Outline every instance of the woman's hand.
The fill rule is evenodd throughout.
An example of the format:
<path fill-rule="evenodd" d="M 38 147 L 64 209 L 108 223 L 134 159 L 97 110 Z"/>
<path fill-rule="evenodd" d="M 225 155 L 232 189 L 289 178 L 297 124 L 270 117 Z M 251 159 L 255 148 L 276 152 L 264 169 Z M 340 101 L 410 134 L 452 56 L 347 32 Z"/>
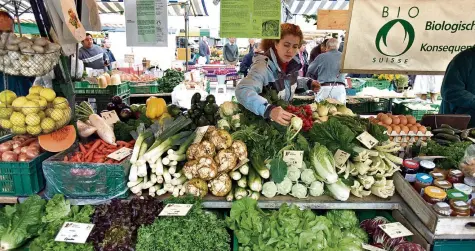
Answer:
<path fill-rule="evenodd" d="M 316 80 L 313 80 L 311 86 L 311 88 L 314 93 L 318 93 L 319 92 L 321 87 L 320 83 Z"/>
<path fill-rule="evenodd" d="M 284 126 L 288 126 L 293 115 L 291 113 L 287 112 L 281 107 L 277 107 L 273 109 L 272 109 L 269 116 L 270 116 L 271 120 L 279 124 Z"/>

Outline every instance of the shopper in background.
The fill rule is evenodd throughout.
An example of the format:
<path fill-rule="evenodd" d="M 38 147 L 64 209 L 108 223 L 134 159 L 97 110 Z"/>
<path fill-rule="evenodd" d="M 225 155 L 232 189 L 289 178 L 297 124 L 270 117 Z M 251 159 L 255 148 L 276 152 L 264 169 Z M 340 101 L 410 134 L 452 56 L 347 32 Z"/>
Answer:
<path fill-rule="evenodd" d="M 192 47 L 191 50 L 191 54 L 190 61 L 188 61 L 188 65 L 195 65 L 197 63 L 198 59 L 200 56 L 196 49 Z"/>
<path fill-rule="evenodd" d="M 263 50 L 263 54 L 255 54 L 251 68 L 247 76 L 240 82 L 236 88 L 236 96 L 238 101 L 247 109 L 256 114 L 272 120 L 287 127 L 293 115 L 285 111 L 282 107 L 269 103 L 269 101 L 260 95 L 269 91 L 274 90 L 278 92 L 278 97 L 284 100 L 289 101 L 293 98 L 293 94 L 298 84 L 318 92 L 319 86 L 317 82 L 310 79 L 298 77 L 298 73 L 302 66 L 297 55 L 303 39 L 303 34 L 299 26 L 287 23 L 280 24 L 281 34 L 280 39 L 265 39 L 261 42 L 260 49 Z"/>
<path fill-rule="evenodd" d="M 81 42 L 82 46 L 78 52 L 78 58 L 83 61 L 85 67 L 96 69 L 106 70 L 108 58 L 106 53 L 104 53 L 103 49 L 97 45 L 93 44 L 93 39 L 91 34 L 86 33 L 86 38 Z"/>
<path fill-rule="evenodd" d="M 300 63 L 303 65 L 300 71 L 299 72 L 299 76 L 303 77 L 305 76 L 308 69 L 309 64 L 308 61 L 308 53 L 306 49 L 307 42 L 303 41 L 301 46 L 299 50 L 299 55 Z"/>
<path fill-rule="evenodd" d="M 111 44 L 110 40 L 108 38 L 104 38 L 106 39 L 103 39 L 102 43 L 104 51 L 108 58 L 108 70 L 112 70 L 112 63 L 115 62 L 116 62 L 116 60 L 111 50 L 110 51 Z"/>
<path fill-rule="evenodd" d="M 225 44 L 225 45 L 223 48 L 223 52 L 224 60 L 226 65 L 236 65 L 238 61 L 239 54 L 239 50 L 237 45 L 235 43 L 236 39 L 234 38 L 228 38 L 229 42 Z"/>
<path fill-rule="evenodd" d="M 199 43 L 199 53 L 201 57 L 205 57 L 206 59 L 206 64 L 209 64 L 210 62 L 210 49 L 207 38 L 206 36 L 203 36 L 201 41 Z"/>
<path fill-rule="evenodd" d="M 326 44 L 328 40 L 329 39 L 325 39 L 322 43 L 318 45 L 311 50 L 310 55 L 309 64 L 310 64 L 314 61 L 317 56 L 321 54 L 326 52 Z"/>
<path fill-rule="evenodd" d="M 337 39 L 332 38 L 327 41 L 326 46 L 327 52 L 319 55 L 310 65 L 306 76 L 316 80 L 321 84 L 321 91 L 318 93 L 316 98 L 318 102 L 330 98 L 335 99 L 344 104 L 346 103 L 345 74 L 340 73 L 340 68 L 342 53 L 338 51 L 338 47 L 339 43 Z"/>
<path fill-rule="evenodd" d="M 427 100 L 427 94 L 430 93 L 430 98 L 432 103 L 436 102 L 441 89 L 441 87 L 443 80 L 443 76 L 427 75 L 418 75 L 415 77 L 414 86 L 413 84 L 414 89 L 413 89 L 415 94 L 423 100 Z"/>
<path fill-rule="evenodd" d="M 445 74 L 441 89 L 442 101 L 440 109 L 440 114 L 467 114 L 472 116 L 468 128 L 472 128 L 475 127 L 475 73 L 474 69 L 475 65 L 475 46 L 456 55 L 449 64 Z"/>
<path fill-rule="evenodd" d="M 248 53 L 252 52 L 253 54 L 255 50 L 256 49 L 258 48 L 258 43 L 256 43 L 254 38 L 250 38 L 249 40 Z"/>
<path fill-rule="evenodd" d="M 0 71 L 0 91 L 3 91 L 5 88 L 12 91 L 16 93 L 17 96 L 24 96 L 28 95 L 29 89 L 32 85 L 35 78 L 33 77 L 14 76 L 8 75 L 4 78 L 4 73 Z M 7 32 L 14 32 L 14 22 L 12 16 L 8 13 L 4 11 L 0 11 L 0 33 Z M 6 83 L 5 84 L 4 79 L 6 79 Z"/>
<path fill-rule="evenodd" d="M 344 48 L 344 44 L 345 38 L 344 36 L 341 36 L 341 42 L 338 49 L 339 52 L 343 53 Z"/>

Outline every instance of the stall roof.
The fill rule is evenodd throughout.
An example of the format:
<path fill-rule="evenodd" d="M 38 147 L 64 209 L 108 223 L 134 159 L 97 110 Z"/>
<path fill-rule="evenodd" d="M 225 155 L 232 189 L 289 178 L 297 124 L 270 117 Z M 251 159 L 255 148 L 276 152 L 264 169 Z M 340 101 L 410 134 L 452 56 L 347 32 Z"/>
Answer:
<path fill-rule="evenodd" d="M 285 0 L 284 3 L 287 9 L 291 14 L 296 15 L 316 15 L 319 9 L 330 10 L 345 10 L 349 8 L 349 4 L 350 0 Z"/>
<path fill-rule="evenodd" d="M 168 11 L 169 16 L 184 16 L 184 9 L 178 4 L 189 1 L 191 5 L 191 11 L 190 15 L 199 16 L 208 16 L 208 14 L 205 3 L 205 0 L 168 0 L 169 4 Z M 124 5 L 123 0 L 104 0 L 102 1 L 96 1 L 99 9 L 99 14 L 110 13 L 119 13 L 124 11 Z M 15 0 L 20 3 L 19 8 L 19 14 L 32 13 L 30 4 L 28 0 Z M 4 9 L 11 13 L 15 13 L 15 9 L 13 4 L 14 0 L 0 0 L 0 9 Z"/>

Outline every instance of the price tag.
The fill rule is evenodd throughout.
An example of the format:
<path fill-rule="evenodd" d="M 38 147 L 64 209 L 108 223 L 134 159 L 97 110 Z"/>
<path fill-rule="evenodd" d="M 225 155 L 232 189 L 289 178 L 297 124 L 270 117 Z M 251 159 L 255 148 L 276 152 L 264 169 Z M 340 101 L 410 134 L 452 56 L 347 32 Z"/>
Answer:
<path fill-rule="evenodd" d="M 122 148 L 108 155 L 107 157 L 115 160 L 120 161 L 125 158 L 132 154 L 133 150 L 129 148 L 123 147 Z"/>
<path fill-rule="evenodd" d="M 345 165 L 345 164 L 351 155 L 348 153 L 339 149 L 338 149 L 335 154 L 334 157 L 336 165 L 337 166 L 341 166 Z"/>
<path fill-rule="evenodd" d="M 125 54 L 124 57 L 124 62 L 126 63 L 133 64 L 134 62 L 134 54 Z"/>
<path fill-rule="evenodd" d="M 373 251 L 387 251 L 384 249 L 382 249 L 368 244 L 362 243 L 362 248 L 366 250 Z"/>
<path fill-rule="evenodd" d="M 392 223 L 379 225 L 379 229 L 380 228 L 387 234 L 392 238 L 397 238 L 401 237 L 410 236 L 414 234 L 411 232 L 399 222 L 396 222 Z"/>
<path fill-rule="evenodd" d="M 200 143 L 204 137 L 209 127 L 210 126 L 205 126 L 201 127 L 198 127 L 196 130 L 196 136 L 193 142 L 194 143 Z"/>
<path fill-rule="evenodd" d="M 160 213 L 159 216 L 186 216 L 191 208 L 193 207 L 193 204 L 167 204 L 164 208 Z"/>
<path fill-rule="evenodd" d="M 438 202 L 437 205 L 438 207 L 443 208 L 449 208 L 450 207 L 447 203 L 443 202 Z"/>
<path fill-rule="evenodd" d="M 65 222 L 55 238 L 55 241 L 61 242 L 80 243 L 84 243 L 86 242 L 88 237 L 94 226 L 94 224 L 77 223 L 73 222 Z"/>
<path fill-rule="evenodd" d="M 366 132 L 364 132 L 358 136 L 357 137 L 358 140 L 365 146 L 369 149 L 372 149 L 376 144 L 377 146 L 378 141 L 372 135 L 365 131 Z"/>
<path fill-rule="evenodd" d="M 110 111 L 101 113 L 101 117 L 107 122 L 107 124 L 111 125 L 115 124 L 115 123 L 120 121 L 120 120 L 116 112 L 113 110 L 114 111 Z"/>
<path fill-rule="evenodd" d="M 283 161 L 287 163 L 287 165 L 295 167 L 300 169 L 301 167 L 302 169 L 303 157 L 304 151 L 297 151 L 285 150 L 283 153 Z"/>

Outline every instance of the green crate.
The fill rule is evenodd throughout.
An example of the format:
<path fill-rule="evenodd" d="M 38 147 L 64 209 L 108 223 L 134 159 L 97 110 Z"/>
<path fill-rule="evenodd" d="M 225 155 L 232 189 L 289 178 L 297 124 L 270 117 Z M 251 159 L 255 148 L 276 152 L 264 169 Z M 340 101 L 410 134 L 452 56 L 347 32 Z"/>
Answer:
<path fill-rule="evenodd" d="M 385 90 L 390 88 L 391 82 L 387 80 L 380 80 L 371 78 L 369 79 L 364 79 L 366 80 L 365 85 L 365 87 L 374 87 L 380 90 Z"/>
<path fill-rule="evenodd" d="M 158 93 L 159 87 L 158 89 L 158 84 L 155 80 L 154 82 L 148 83 L 147 84 L 141 83 L 130 83 L 129 88 L 130 86 L 130 94 L 151 94 Z"/>
<path fill-rule="evenodd" d="M 433 251 L 471 251 L 475 250 L 475 241 L 473 240 L 435 240 L 434 243 L 433 247 Z"/>
<path fill-rule="evenodd" d="M 47 152 L 45 152 L 33 160 L 28 162 L 0 162 L 0 196 L 28 196 L 40 192 L 44 187 L 45 183 L 42 168 L 42 162 L 54 154 Z M 9 140 L 14 136 L 11 135 L 7 135 L 0 138 L 0 143 Z"/>
<path fill-rule="evenodd" d="M 74 90 L 75 94 L 80 95 L 105 95 L 112 96 L 121 95 L 125 94 L 129 92 L 129 83 L 125 82 L 119 85 L 110 85 L 105 88 L 99 88 L 99 84 L 92 84 L 86 81 L 82 81 L 78 82 L 74 82 L 75 86 Z"/>
<path fill-rule="evenodd" d="M 411 115 L 416 118 L 417 121 L 420 121 L 424 115 L 429 114 L 438 114 L 439 112 L 439 106 L 437 105 L 430 105 L 433 107 L 438 109 L 434 110 L 413 110 L 406 106 L 404 106 L 403 113 L 405 115 Z"/>
<path fill-rule="evenodd" d="M 389 100 L 387 99 L 380 99 L 380 101 L 376 102 L 369 102 L 369 111 L 370 113 L 381 112 L 387 112 L 388 110 L 389 104 Z"/>
<path fill-rule="evenodd" d="M 360 79 L 352 79 L 352 88 L 354 88 L 356 92 L 361 92 L 366 86 L 365 81 L 363 81 Z"/>
<path fill-rule="evenodd" d="M 43 162 L 43 169 L 46 180 L 46 187 L 45 192 L 46 196 L 50 198 L 56 194 L 64 194 L 67 198 L 88 199 L 98 199 L 127 198 L 128 194 L 128 189 L 127 184 L 130 167 L 130 161 L 127 159 L 118 164 L 92 163 L 71 163 L 63 161 L 64 157 L 79 149 L 77 147 L 73 147 L 68 150 L 53 156 Z M 90 174 L 77 174 L 85 171 L 89 170 Z"/>
<path fill-rule="evenodd" d="M 76 99 L 75 100 L 77 105 L 83 101 L 89 102 L 95 110 L 96 112 L 100 112 L 107 109 L 107 104 L 111 102 L 111 100 L 112 96 L 96 95 L 76 95 Z M 127 93 L 122 95 L 117 95 L 122 98 L 123 102 L 129 105 L 130 105 L 130 93 Z"/>
<path fill-rule="evenodd" d="M 358 114 L 365 114 L 369 112 L 369 103 L 367 102 L 361 102 L 359 103 L 351 103 L 353 104 L 347 103 L 346 106 L 350 109 L 355 113 Z"/>

